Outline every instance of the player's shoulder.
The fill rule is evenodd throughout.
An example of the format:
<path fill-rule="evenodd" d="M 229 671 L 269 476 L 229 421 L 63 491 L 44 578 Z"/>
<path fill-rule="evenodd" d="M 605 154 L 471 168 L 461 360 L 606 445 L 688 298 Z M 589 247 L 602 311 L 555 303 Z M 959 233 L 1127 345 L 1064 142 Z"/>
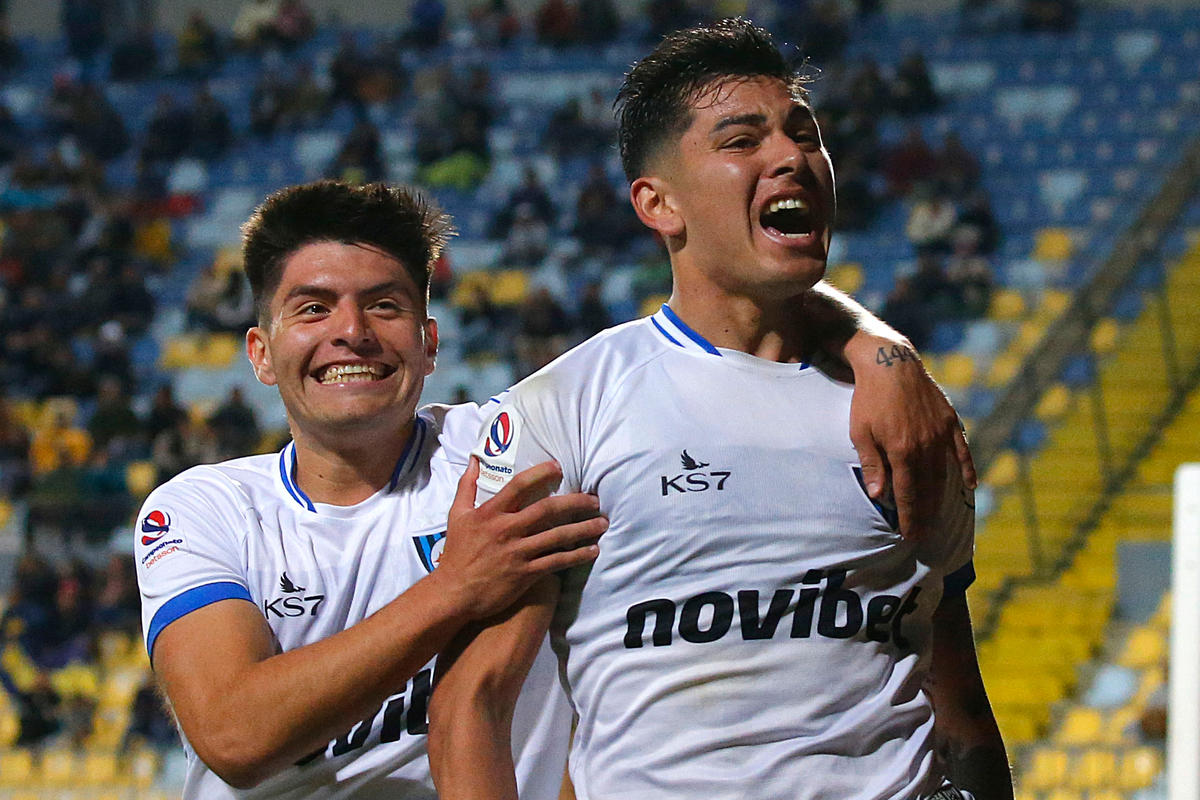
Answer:
<path fill-rule="evenodd" d="M 197 465 L 184 471 L 155 488 L 146 499 L 146 506 L 169 501 L 184 506 L 195 506 L 198 510 L 211 511 L 215 510 L 236 511 L 253 506 L 274 493 L 275 472 L 278 468 L 279 453 L 244 457 L 214 464 Z"/>
<path fill-rule="evenodd" d="M 597 334 L 563 354 L 549 364 L 518 383 L 499 398 L 577 397 L 588 394 L 603 393 L 624 380 L 628 376 L 664 353 L 669 346 L 666 340 L 656 335 L 650 317 L 618 325 Z"/>
<path fill-rule="evenodd" d="M 486 413 L 485 409 L 474 403 L 464 403 L 455 405 L 437 404 L 429 404 L 419 409 L 418 416 L 428 428 L 428 435 L 434 436 L 435 449 L 431 457 L 444 459 L 455 465 L 463 466 L 467 464 L 471 450 L 475 444 Z"/>

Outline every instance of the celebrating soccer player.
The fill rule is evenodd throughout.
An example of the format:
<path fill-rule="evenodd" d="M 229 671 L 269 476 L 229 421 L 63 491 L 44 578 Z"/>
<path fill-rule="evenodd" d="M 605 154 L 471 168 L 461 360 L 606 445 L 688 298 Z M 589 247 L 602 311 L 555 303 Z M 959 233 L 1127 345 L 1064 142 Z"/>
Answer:
<path fill-rule="evenodd" d="M 739 19 L 672 34 L 630 72 L 619 97 L 621 153 L 637 215 L 667 241 L 674 279 L 672 298 L 657 314 L 598 335 L 510 390 L 495 408 L 478 447 L 480 498 L 499 496 L 523 467 L 553 457 L 563 468 L 563 490 L 595 493 L 610 524 L 596 561 L 541 581 L 512 614 L 442 654 L 431 714 L 430 754 L 442 800 L 515 799 L 507 726 L 526 668 L 549 629 L 577 721 L 569 770 L 580 800 L 717 798 L 899 800 L 1012 798 L 1007 758 L 979 675 L 965 595 L 973 574 L 973 494 L 955 470 L 946 484 L 921 487 L 937 514 L 926 537 L 904 539 L 894 507 L 872 494 L 851 440 L 852 397 L 863 391 L 830 376 L 805 309 L 825 266 L 835 211 L 834 173 L 803 86 L 765 32 Z"/>

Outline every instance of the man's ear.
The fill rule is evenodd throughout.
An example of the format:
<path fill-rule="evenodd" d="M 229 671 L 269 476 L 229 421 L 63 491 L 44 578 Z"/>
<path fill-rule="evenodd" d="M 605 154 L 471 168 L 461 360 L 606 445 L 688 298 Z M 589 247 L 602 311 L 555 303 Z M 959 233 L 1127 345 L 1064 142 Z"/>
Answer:
<path fill-rule="evenodd" d="M 253 367 L 257 379 L 264 385 L 273 386 L 277 383 L 273 368 L 266 332 L 260 327 L 256 326 L 249 329 L 246 335 L 246 341 L 247 355 Z"/>
<path fill-rule="evenodd" d="M 682 235 L 685 229 L 684 221 L 675 203 L 667 181 L 659 177 L 639 177 L 631 183 L 630 192 L 631 202 L 639 218 L 642 222 L 665 238 Z"/>
<path fill-rule="evenodd" d="M 425 324 L 425 335 L 424 340 L 427 363 L 425 370 L 425 375 L 428 376 L 433 372 L 436 365 L 436 358 L 438 350 L 438 327 L 436 319 L 432 317 L 427 317 Z"/>

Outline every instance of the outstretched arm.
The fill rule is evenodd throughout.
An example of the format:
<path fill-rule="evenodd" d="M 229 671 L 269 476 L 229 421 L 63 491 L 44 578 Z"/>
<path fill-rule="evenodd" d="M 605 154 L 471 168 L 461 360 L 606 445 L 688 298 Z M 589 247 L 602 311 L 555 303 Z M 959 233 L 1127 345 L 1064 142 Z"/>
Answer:
<path fill-rule="evenodd" d="M 438 658 L 435 686 L 429 712 L 430 720 L 428 742 L 431 771 L 441 800 L 518 800 L 512 752 L 511 733 L 513 713 L 522 685 L 549 626 L 559 594 L 559 578 L 551 576 L 540 581 L 514 608 L 483 626 L 472 626 L 464 630 Z"/>
<path fill-rule="evenodd" d="M 970 618 L 965 593 L 957 592 L 943 598 L 934 615 L 933 652 L 930 676 L 931 694 L 935 712 L 935 731 L 939 755 L 950 779 L 957 788 L 969 791 L 979 800 L 1013 800 L 1012 778 L 1005 748 L 985 690 L 977 661 Z"/>
<path fill-rule="evenodd" d="M 920 536 L 935 523 L 947 476 L 947 453 L 954 455 L 966 484 L 973 489 L 976 483 L 975 469 L 958 417 L 937 384 L 932 380 L 910 342 L 845 294 L 822 281 L 804 295 L 803 313 L 809 330 L 823 351 L 843 361 L 852 369 L 857 387 L 851 407 L 851 438 L 859 454 L 868 490 L 876 500 L 884 496 L 889 479 L 899 515 L 901 533 L 908 538 Z"/>

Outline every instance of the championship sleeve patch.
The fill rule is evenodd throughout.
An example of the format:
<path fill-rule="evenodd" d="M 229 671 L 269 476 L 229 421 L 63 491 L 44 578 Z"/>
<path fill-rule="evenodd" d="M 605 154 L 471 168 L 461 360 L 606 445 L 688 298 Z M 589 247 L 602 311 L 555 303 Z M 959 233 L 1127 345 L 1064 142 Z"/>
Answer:
<path fill-rule="evenodd" d="M 142 566 L 149 569 L 164 559 L 181 551 L 184 541 L 181 533 L 177 529 L 172 531 L 172 518 L 169 512 L 159 509 L 153 509 L 146 513 L 140 520 L 137 531 L 138 542 L 136 547 Z"/>
<path fill-rule="evenodd" d="M 518 440 L 521 434 L 522 421 L 518 413 L 510 407 L 503 408 L 491 420 L 483 432 L 483 437 L 473 453 L 479 458 L 480 470 L 477 487 L 488 494 L 494 494 L 510 481 L 515 473 Z"/>

